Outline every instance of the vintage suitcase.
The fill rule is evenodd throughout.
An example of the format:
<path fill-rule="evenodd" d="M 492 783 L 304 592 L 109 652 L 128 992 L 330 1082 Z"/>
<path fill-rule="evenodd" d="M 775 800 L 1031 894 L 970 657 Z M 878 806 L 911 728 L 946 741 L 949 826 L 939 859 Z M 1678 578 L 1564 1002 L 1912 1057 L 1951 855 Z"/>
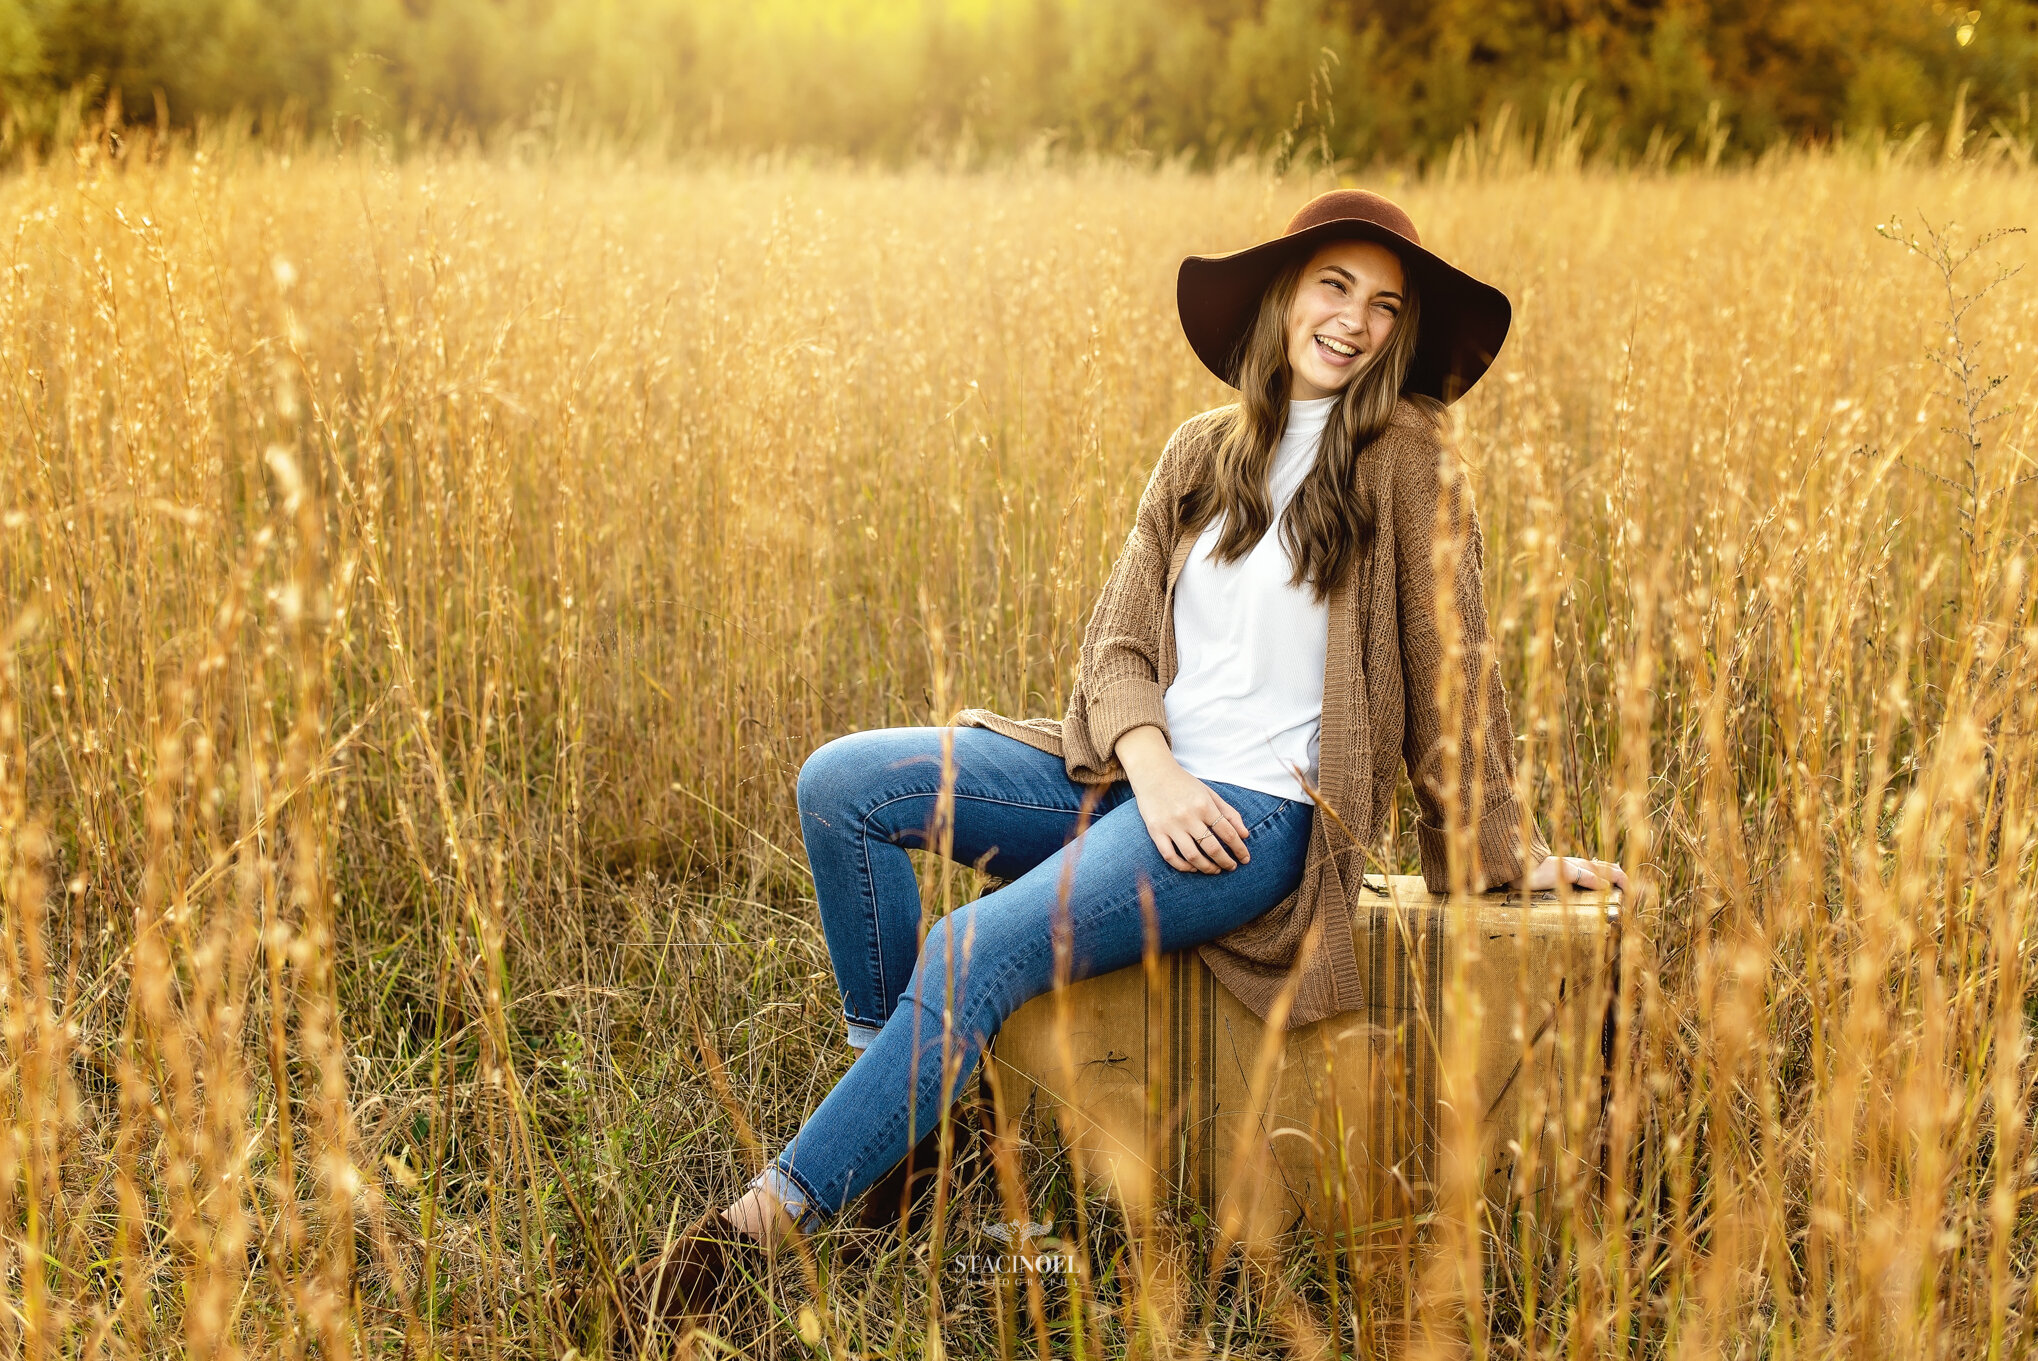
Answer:
<path fill-rule="evenodd" d="M 1372 877 L 1354 909 L 1366 998 L 1364 1007 L 1290 1031 L 1262 1055 L 1265 1026 L 1217 982 L 1193 950 L 1083 981 L 1031 1001 L 1009 1018 L 995 1040 L 986 1074 L 1005 1111 L 1026 1121 L 1056 1115 L 1064 1143 L 1088 1176 L 1107 1179 L 1132 1200 L 1173 1192 L 1219 1211 L 1241 1237 L 1260 1237 L 1308 1224 L 1362 1241 L 1400 1238 L 1428 1217 L 1441 1184 L 1472 1191 L 1447 1169 L 1463 1167 L 1489 1205 L 1526 1207 L 1547 1223 L 1549 1193 L 1589 1169 L 1601 1114 L 1621 918 L 1614 894 L 1483 896 L 1454 902 L 1428 892 L 1419 876 Z"/>

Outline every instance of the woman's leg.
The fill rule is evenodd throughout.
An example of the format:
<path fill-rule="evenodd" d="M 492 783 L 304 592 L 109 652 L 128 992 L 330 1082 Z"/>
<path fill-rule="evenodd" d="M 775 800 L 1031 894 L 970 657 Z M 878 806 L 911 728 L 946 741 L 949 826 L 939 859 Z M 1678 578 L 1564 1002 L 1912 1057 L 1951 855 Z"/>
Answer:
<path fill-rule="evenodd" d="M 1070 845 L 1057 849 L 1015 881 L 951 913 L 931 929 L 899 1004 L 871 1043 L 755 1185 L 765 1187 L 806 1230 L 839 1211 L 905 1154 L 915 1134 L 931 1129 L 955 1091 L 974 1069 L 984 1045 L 1014 1009 L 1054 986 L 1058 940 L 1069 953 L 1070 978 L 1080 979 L 1136 963 L 1146 945 L 1140 886 L 1151 885 L 1162 951 L 1185 949 L 1250 921 L 1285 898 L 1299 881 L 1313 815 L 1310 805 L 1226 784 L 1214 786 L 1247 821 L 1252 859 L 1241 867 L 1215 875 L 1176 871 L 1157 852 L 1133 801 L 1123 800 Z"/>
<path fill-rule="evenodd" d="M 907 848 L 927 849 L 942 782 L 943 758 L 940 727 L 908 727 L 855 732 L 822 745 L 802 765 L 796 787 L 802 834 L 814 878 L 818 906 L 853 1046 L 866 1046 L 891 1015 L 918 959 L 922 902 Z M 984 866 L 999 878 L 1016 879 L 1055 852 L 1076 833 L 1087 788 L 1068 779 L 1063 759 L 987 729 L 953 729 L 954 860 Z M 1131 796 L 1122 781 L 1103 792 L 1091 813 L 1098 817 Z"/>

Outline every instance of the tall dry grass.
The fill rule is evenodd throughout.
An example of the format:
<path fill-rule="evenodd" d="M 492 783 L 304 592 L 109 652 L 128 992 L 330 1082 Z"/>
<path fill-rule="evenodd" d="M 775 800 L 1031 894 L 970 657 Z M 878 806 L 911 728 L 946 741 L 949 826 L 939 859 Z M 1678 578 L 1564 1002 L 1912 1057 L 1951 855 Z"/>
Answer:
<path fill-rule="evenodd" d="M 32 170 L 0 184 L 8 240 L 0 300 L 0 830 L 5 1347 L 13 1355 L 563 1354 L 600 1345 L 566 1300 L 748 1177 L 848 1062 L 790 801 L 794 771 L 814 745 L 849 728 L 938 721 L 962 703 L 1058 714 L 1085 618 L 1165 434 L 1225 393 L 1192 362 L 1170 310 L 1178 257 L 1258 239 L 1320 182 L 1092 166 L 959 177 L 777 164 L 673 171 L 590 154 L 548 162 L 271 155 L 227 141 Z M 1398 1312 L 1450 1323 L 1476 1356 L 2013 1356 L 2033 1346 L 2034 725 L 2032 276 L 1963 302 L 2031 247 L 2003 237 L 1945 277 L 1927 221 L 1958 245 L 2038 216 L 2029 175 L 1886 147 L 1879 156 L 1773 157 L 1745 174 L 1617 177 L 1471 147 L 1442 179 L 1387 185 L 1441 248 L 1515 297 L 1518 322 L 1499 367 L 1456 412 L 1488 539 L 1488 586 L 1534 809 L 1556 849 L 1618 856 L 1633 877 L 1605 1194 L 1572 1185 L 1552 1236 L 1486 1245 L 1453 1200 L 1436 1226 L 1471 1269 L 1411 1291 Z M 1118 1221 L 1044 1164 L 1025 1193 L 1087 1226 L 1076 1283 L 961 1282 L 916 1243 L 783 1289 L 739 1318 L 731 1342 L 753 1355 L 1305 1354 L 1356 1329 L 1335 1254 L 1297 1245 L 1282 1290 L 1206 1284 L 1201 1231 Z M 1004 1203 L 980 1178 L 956 1220 Z M 929 868 L 931 906 L 971 888 Z"/>

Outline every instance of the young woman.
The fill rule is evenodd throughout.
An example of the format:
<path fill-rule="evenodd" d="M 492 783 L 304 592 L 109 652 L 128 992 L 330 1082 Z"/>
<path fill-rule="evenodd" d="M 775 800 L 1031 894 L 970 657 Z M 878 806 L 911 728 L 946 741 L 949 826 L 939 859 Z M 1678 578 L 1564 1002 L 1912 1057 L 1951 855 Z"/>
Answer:
<path fill-rule="evenodd" d="M 1219 980 L 1263 1017 L 1288 986 L 1292 1026 L 1363 1004 L 1348 906 L 1406 764 L 1422 813 L 1416 829 L 1424 878 L 1436 890 L 1626 886 L 1623 871 L 1604 861 L 1552 858 L 1513 795 L 1513 742 L 1503 688 L 1486 647 L 1480 528 L 1442 435 L 1442 411 L 1489 367 L 1510 325 L 1507 298 L 1424 249 L 1408 215 L 1378 194 L 1336 190 L 1305 204 L 1282 236 L 1228 256 L 1185 259 L 1178 280 L 1178 313 L 1195 352 L 1240 398 L 1183 424 L 1165 446 L 1084 636 L 1079 680 L 1060 723 L 964 710 L 953 733 L 952 856 L 1009 882 L 935 923 L 921 943 L 919 890 L 905 848 L 928 848 L 944 777 L 941 728 L 855 732 L 821 746 L 801 768 L 796 795 L 822 921 L 857 1060 L 742 1199 L 701 1219 L 637 1275 L 632 1310 L 669 1315 L 711 1307 L 736 1255 L 775 1242 L 793 1223 L 810 1232 L 903 1162 L 916 1135 L 931 1131 L 1006 1016 L 1053 985 L 1059 948 L 1074 979 L 1138 963 L 1146 941 L 1142 890 L 1150 891 L 1162 951 L 1198 947 Z M 1454 705 L 1437 700 L 1455 631 L 1462 671 Z M 1468 829 L 1474 864 L 1448 855 L 1449 823 Z M 1317 818 L 1312 789 L 1338 817 Z"/>

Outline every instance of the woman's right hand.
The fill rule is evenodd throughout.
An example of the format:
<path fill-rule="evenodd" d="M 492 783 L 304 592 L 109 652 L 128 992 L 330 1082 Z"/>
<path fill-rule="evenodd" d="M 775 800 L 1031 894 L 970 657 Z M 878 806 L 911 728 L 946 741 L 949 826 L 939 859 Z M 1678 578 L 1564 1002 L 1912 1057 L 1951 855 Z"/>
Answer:
<path fill-rule="evenodd" d="M 1144 724 L 1121 735 L 1114 750 L 1133 788 L 1137 806 L 1157 849 L 1170 866 L 1183 872 L 1220 873 L 1250 861 L 1244 842 L 1248 832 L 1239 813 L 1174 759 L 1164 734 L 1154 726 Z"/>

